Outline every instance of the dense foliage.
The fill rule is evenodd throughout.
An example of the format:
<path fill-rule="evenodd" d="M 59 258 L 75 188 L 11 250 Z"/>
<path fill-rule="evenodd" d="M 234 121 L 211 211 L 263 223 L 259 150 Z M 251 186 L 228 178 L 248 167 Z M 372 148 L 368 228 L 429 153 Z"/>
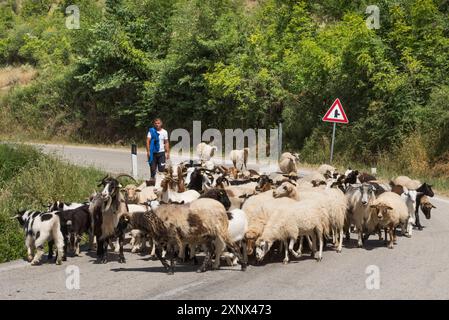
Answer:
<path fill-rule="evenodd" d="M 11 119 L 2 124 L 2 131 L 10 124 L 38 135 L 54 136 L 58 135 L 80 140 L 115 142 L 121 139 L 141 139 L 151 118 L 157 115 L 163 118 L 169 128 L 190 128 L 192 120 L 203 120 L 203 127 L 241 127 L 266 128 L 275 126 L 282 117 L 285 121 L 287 149 L 302 149 L 303 159 L 320 162 L 327 159 L 331 126 L 321 122 L 321 117 L 336 97 L 341 99 L 351 123 L 338 128 L 336 151 L 340 160 L 374 163 L 379 157 L 387 155 L 409 157 L 404 163 L 424 163 L 428 166 L 449 160 L 449 15 L 449 3 L 443 0 L 379 0 L 380 16 L 380 29 L 367 29 L 365 9 L 371 1 L 327 0 L 246 0 L 139 0 L 75 1 L 80 8 L 81 28 L 75 31 L 65 28 L 65 8 L 71 1 L 31 0 L 16 1 L 8 0 L 0 3 L 0 64 L 31 64 L 41 73 L 29 86 L 14 89 L 4 100 L 1 108 Z M 409 154 L 410 146 L 420 152 Z M 447 175 L 448 168 L 439 170 Z"/>

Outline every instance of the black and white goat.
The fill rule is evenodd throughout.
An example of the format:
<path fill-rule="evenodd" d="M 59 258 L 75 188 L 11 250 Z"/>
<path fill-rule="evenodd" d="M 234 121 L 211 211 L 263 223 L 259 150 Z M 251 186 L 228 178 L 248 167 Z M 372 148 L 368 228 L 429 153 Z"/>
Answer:
<path fill-rule="evenodd" d="M 24 230 L 26 235 L 25 244 L 27 248 L 28 260 L 32 265 L 36 265 L 40 264 L 42 256 L 44 253 L 44 246 L 46 241 L 53 241 L 57 249 L 57 253 L 56 264 L 62 264 L 64 241 L 61 231 L 61 226 L 59 217 L 57 211 L 49 212 L 44 212 L 28 210 L 21 210 L 13 218 L 17 219 Z M 52 249 L 49 249 L 48 260 L 52 259 L 53 253 Z"/>

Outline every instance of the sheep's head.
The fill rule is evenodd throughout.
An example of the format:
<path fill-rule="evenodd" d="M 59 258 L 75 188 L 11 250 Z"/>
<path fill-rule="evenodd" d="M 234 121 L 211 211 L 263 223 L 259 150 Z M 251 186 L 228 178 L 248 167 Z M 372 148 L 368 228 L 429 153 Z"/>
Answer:
<path fill-rule="evenodd" d="M 381 220 L 385 217 L 388 216 L 388 212 L 389 210 L 393 210 L 393 208 L 386 204 L 381 203 L 377 203 L 370 206 L 370 208 L 374 210 L 379 220 Z"/>
<path fill-rule="evenodd" d="M 127 202 L 133 202 L 137 201 L 138 193 L 139 192 L 140 192 L 136 185 L 132 184 L 125 186 L 125 188 L 123 188 L 123 190 L 125 194 L 125 198 Z"/>
<path fill-rule="evenodd" d="M 218 200 L 221 204 L 222 203 L 226 210 L 229 210 L 230 206 L 231 208 L 231 203 L 229 198 L 225 190 L 223 189 L 215 189 L 217 194 L 217 202 Z"/>
<path fill-rule="evenodd" d="M 273 197 L 275 198 L 288 197 L 295 191 L 296 185 L 294 182 L 288 181 L 283 183 L 277 188 L 278 189 L 273 190 Z"/>
<path fill-rule="evenodd" d="M 18 210 L 16 213 L 11 219 L 17 219 L 20 225 L 23 226 L 24 226 L 26 220 L 30 211 L 26 210 Z"/>
<path fill-rule="evenodd" d="M 256 260 L 259 262 L 263 260 L 263 259 L 270 249 L 272 245 L 272 243 L 271 242 L 259 239 L 256 242 Z"/>
<path fill-rule="evenodd" d="M 370 199 L 375 198 L 375 194 L 376 188 L 372 185 L 367 183 L 363 183 L 360 187 L 361 197 L 361 201 L 362 205 L 367 206 L 370 200 Z"/>
<path fill-rule="evenodd" d="M 262 175 L 259 180 L 258 184 L 255 189 L 256 191 L 263 192 L 270 190 L 272 185 L 273 185 L 273 180 L 271 179 L 266 175 Z"/>
<path fill-rule="evenodd" d="M 424 214 L 427 220 L 431 218 L 431 212 L 432 208 L 437 208 L 426 198 L 428 197 L 423 197 L 421 200 L 420 206 L 422 211 Z"/>
<path fill-rule="evenodd" d="M 326 185 L 326 181 L 322 180 L 312 180 L 311 183 L 313 187 L 317 187 L 324 186 Z"/>

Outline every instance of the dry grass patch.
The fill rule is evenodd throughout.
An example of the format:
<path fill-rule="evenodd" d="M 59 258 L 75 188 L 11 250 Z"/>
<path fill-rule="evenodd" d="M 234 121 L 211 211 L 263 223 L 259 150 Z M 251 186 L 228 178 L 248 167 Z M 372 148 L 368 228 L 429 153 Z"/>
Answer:
<path fill-rule="evenodd" d="M 0 68 L 0 90 L 8 91 L 12 87 L 16 85 L 25 85 L 34 79 L 37 75 L 37 71 L 32 67 L 28 65 L 18 67 L 8 66 L 9 67 Z"/>

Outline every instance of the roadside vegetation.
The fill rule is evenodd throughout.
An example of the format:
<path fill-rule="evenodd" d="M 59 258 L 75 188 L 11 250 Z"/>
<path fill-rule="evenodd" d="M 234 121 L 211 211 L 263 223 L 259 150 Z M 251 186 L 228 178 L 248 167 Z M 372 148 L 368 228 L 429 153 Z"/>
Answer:
<path fill-rule="evenodd" d="M 9 219 L 20 209 L 29 209 L 40 210 L 45 209 L 44 205 L 56 200 L 63 200 L 69 202 L 78 202 L 87 200 L 88 196 L 97 188 L 98 181 L 104 177 L 104 173 L 96 169 L 80 167 L 66 163 L 53 156 L 45 155 L 30 146 L 20 145 L 0 144 L 0 263 L 25 257 L 25 250 L 23 230 L 19 226 L 18 221 Z"/>

